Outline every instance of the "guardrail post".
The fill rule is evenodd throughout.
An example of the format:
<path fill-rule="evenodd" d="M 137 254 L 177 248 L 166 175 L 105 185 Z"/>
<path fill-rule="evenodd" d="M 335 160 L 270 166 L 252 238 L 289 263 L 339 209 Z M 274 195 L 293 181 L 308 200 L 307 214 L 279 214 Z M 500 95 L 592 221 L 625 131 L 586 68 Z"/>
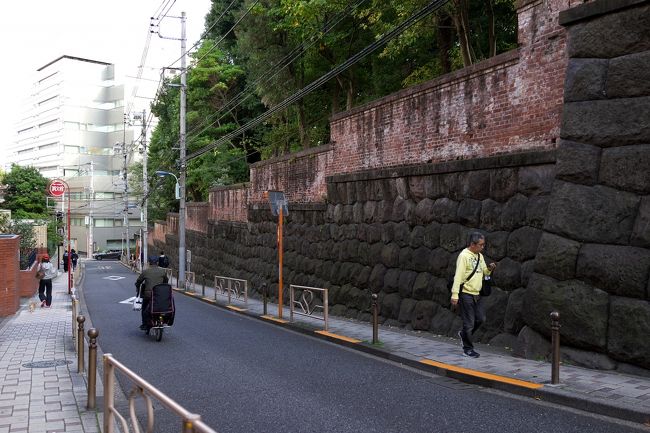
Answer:
<path fill-rule="evenodd" d="M 98 336 L 98 331 L 94 328 L 90 328 L 87 334 L 89 338 L 88 370 L 88 388 L 87 409 L 95 409 L 96 405 L 96 378 L 97 356 L 97 345 L 96 340 Z"/>
<path fill-rule="evenodd" d="M 202 274 L 202 297 L 205 297 L 205 274 Z"/>
<path fill-rule="evenodd" d="M 551 384 L 559 384 L 560 380 L 560 376 L 559 372 L 560 366 L 560 322 L 559 324 L 560 314 L 556 311 L 550 312 L 551 324 L 552 348 L 552 373 Z"/>
<path fill-rule="evenodd" d="M 371 297 L 372 299 L 372 307 L 373 323 L 372 322 L 373 329 L 373 337 L 372 344 L 379 344 L 378 333 L 378 295 L 373 293 Z"/>
<path fill-rule="evenodd" d="M 76 339 L 77 341 L 76 332 L 76 327 L 75 323 L 77 315 L 77 300 L 76 295 L 72 294 L 72 336 L 73 340 L 75 343 L 75 351 L 76 349 Z"/>
<path fill-rule="evenodd" d="M 111 354 L 104 354 L 103 358 L 104 386 L 103 420 L 103 433 L 114 433 L 114 425 L 115 417 L 113 412 L 114 402 L 114 382 L 115 378 L 114 373 L 114 367 L 110 361 Z"/>
<path fill-rule="evenodd" d="M 267 315 L 267 305 L 268 289 L 268 285 L 265 283 L 262 284 L 263 304 L 263 314 L 266 315 Z"/>
<path fill-rule="evenodd" d="M 82 373 L 84 370 L 84 326 L 85 318 L 82 314 L 77 317 L 78 328 L 77 335 L 78 371 L 78 373 Z"/>

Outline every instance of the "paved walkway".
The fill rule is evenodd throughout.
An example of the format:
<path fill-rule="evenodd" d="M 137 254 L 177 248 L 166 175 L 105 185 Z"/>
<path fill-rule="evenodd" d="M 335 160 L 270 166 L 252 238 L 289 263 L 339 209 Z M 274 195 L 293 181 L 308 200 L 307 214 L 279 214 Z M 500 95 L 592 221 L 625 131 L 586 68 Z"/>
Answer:
<path fill-rule="evenodd" d="M 289 322 L 290 312 L 285 306 L 282 317 L 287 323 L 277 322 L 278 305 L 268 303 L 267 308 L 269 322 L 285 326 L 389 359 L 465 381 L 569 406 L 591 412 L 646 424 L 650 427 L 650 377 L 635 376 L 614 372 L 562 365 L 560 371 L 560 384 L 551 386 L 551 364 L 547 362 L 516 358 L 485 345 L 476 345 L 482 357 L 474 359 L 463 356 L 459 340 L 446 337 L 438 337 L 433 334 L 379 326 L 379 345 L 372 345 L 372 327 L 370 323 L 330 316 L 328 322 L 328 333 L 323 333 L 324 321 L 294 314 L 294 322 Z M 228 308 L 228 297 L 218 290 L 215 302 L 215 289 L 196 284 L 192 290 L 185 293 L 214 304 Z M 230 309 L 259 318 L 263 316 L 263 301 L 249 298 L 247 304 L 232 295 Z M 284 297 L 289 298 L 288 290 Z"/>
<path fill-rule="evenodd" d="M 76 355 L 72 339 L 72 326 L 71 301 L 67 291 L 66 274 L 61 274 L 53 282 L 53 300 L 51 308 L 41 308 L 37 296 L 22 299 L 19 311 L 14 315 L 5 319 L 0 327 L 0 433 L 19 432 L 39 433 L 77 432 L 94 433 L 100 431 L 97 413 L 85 409 L 87 394 L 85 377 L 77 372 Z M 35 308 L 30 309 L 33 300 Z"/>

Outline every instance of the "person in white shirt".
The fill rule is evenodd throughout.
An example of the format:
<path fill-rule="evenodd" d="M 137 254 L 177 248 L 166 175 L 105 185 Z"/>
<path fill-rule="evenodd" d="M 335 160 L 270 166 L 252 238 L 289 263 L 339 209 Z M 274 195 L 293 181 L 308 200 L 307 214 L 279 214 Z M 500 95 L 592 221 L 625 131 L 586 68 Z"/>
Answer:
<path fill-rule="evenodd" d="M 39 283 L 39 298 L 41 301 L 41 308 L 50 308 L 52 301 L 52 279 L 58 275 L 56 270 L 50 261 L 50 257 L 47 254 L 42 257 L 41 263 L 39 263 L 37 272 L 42 276 Z"/>

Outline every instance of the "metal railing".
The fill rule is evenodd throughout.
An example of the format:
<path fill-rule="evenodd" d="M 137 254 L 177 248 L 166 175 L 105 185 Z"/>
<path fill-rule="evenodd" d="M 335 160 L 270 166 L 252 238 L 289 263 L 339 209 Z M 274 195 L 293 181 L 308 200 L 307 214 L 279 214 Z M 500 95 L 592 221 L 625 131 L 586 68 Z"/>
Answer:
<path fill-rule="evenodd" d="M 233 278 L 222 276 L 214 276 L 214 288 L 215 286 L 214 296 L 215 302 L 218 294 L 219 295 L 227 296 L 229 305 L 232 301 L 232 297 L 239 301 L 243 301 L 247 306 L 248 296 L 248 281 L 246 280 Z"/>
<path fill-rule="evenodd" d="M 140 432 L 135 406 L 137 398 L 141 396 L 144 401 L 146 410 L 146 433 L 154 432 L 154 411 L 151 397 L 180 417 L 182 421 L 180 426 L 183 433 L 218 433 L 203 422 L 200 415 L 191 413 L 176 402 L 115 359 L 111 354 L 105 354 L 103 358 L 104 380 L 104 406 L 103 411 L 104 415 L 103 428 L 103 433 L 113 433 L 115 428 L 115 421 L 119 421 L 123 433 L 130 432 L 128 420 L 115 408 L 115 395 L 114 391 L 116 383 L 115 373 L 116 369 L 123 374 L 133 383 L 133 387 L 128 394 L 129 417 L 135 433 Z"/>
<path fill-rule="evenodd" d="M 290 285 L 290 320 L 293 321 L 294 314 L 300 315 L 313 318 L 324 321 L 324 328 L 326 332 L 328 329 L 328 289 L 324 288 L 319 288 L 295 285 Z M 322 296 L 322 304 L 320 305 L 316 303 L 316 296 L 314 292 L 320 292 Z M 313 314 L 320 309 L 322 313 L 322 317 Z M 300 291 L 300 299 L 296 300 L 296 293 Z M 299 311 L 296 311 L 296 307 L 299 307 Z"/>

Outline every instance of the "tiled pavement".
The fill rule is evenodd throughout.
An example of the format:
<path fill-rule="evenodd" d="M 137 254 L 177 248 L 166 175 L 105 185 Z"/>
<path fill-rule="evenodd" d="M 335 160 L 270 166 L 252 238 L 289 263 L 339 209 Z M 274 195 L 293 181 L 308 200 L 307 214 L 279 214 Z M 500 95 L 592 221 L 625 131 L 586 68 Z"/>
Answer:
<path fill-rule="evenodd" d="M 379 326 L 379 346 L 372 346 L 372 328 L 370 323 L 330 316 L 328 332 L 358 340 L 357 344 L 319 335 L 314 335 L 406 364 L 463 380 L 588 411 L 643 423 L 650 425 L 650 370 L 645 377 L 608 371 L 590 369 L 567 365 L 560 365 L 560 384 L 551 386 L 551 364 L 547 362 L 516 358 L 501 350 L 478 344 L 476 349 L 482 354 L 479 359 L 463 357 L 459 340 L 420 332 Z M 196 284 L 192 291 L 184 292 L 206 301 L 225 307 L 229 299 L 220 292 L 215 301 L 215 292 L 213 288 Z M 283 325 L 308 333 L 323 329 L 323 321 L 294 314 L 294 321 Z M 257 317 L 263 316 L 263 303 L 259 300 L 249 298 L 247 305 L 233 297 L 230 305 L 246 310 L 241 313 Z M 509 378 L 532 383 L 532 390 L 509 383 Z M 267 304 L 268 315 L 278 317 L 278 304 Z M 289 309 L 285 307 L 282 315 L 284 320 L 289 320 Z M 423 360 L 435 361 L 436 367 L 423 364 Z"/>
<path fill-rule="evenodd" d="M 94 433 L 100 431 L 97 411 L 85 409 L 87 394 L 85 377 L 77 373 L 76 356 L 72 341 L 71 302 L 67 290 L 66 274 L 61 274 L 53 282 L 53 300 L 51 308 L 41 308 L 37 296 L 22 300 L 20 309 L 16 314 L 5 319 L 0 326 L 0 433 L 19 432 L 40 433 L 77 432 Z M 29 307 L 32 301 L 36 304 L 32 312 Z"/>

